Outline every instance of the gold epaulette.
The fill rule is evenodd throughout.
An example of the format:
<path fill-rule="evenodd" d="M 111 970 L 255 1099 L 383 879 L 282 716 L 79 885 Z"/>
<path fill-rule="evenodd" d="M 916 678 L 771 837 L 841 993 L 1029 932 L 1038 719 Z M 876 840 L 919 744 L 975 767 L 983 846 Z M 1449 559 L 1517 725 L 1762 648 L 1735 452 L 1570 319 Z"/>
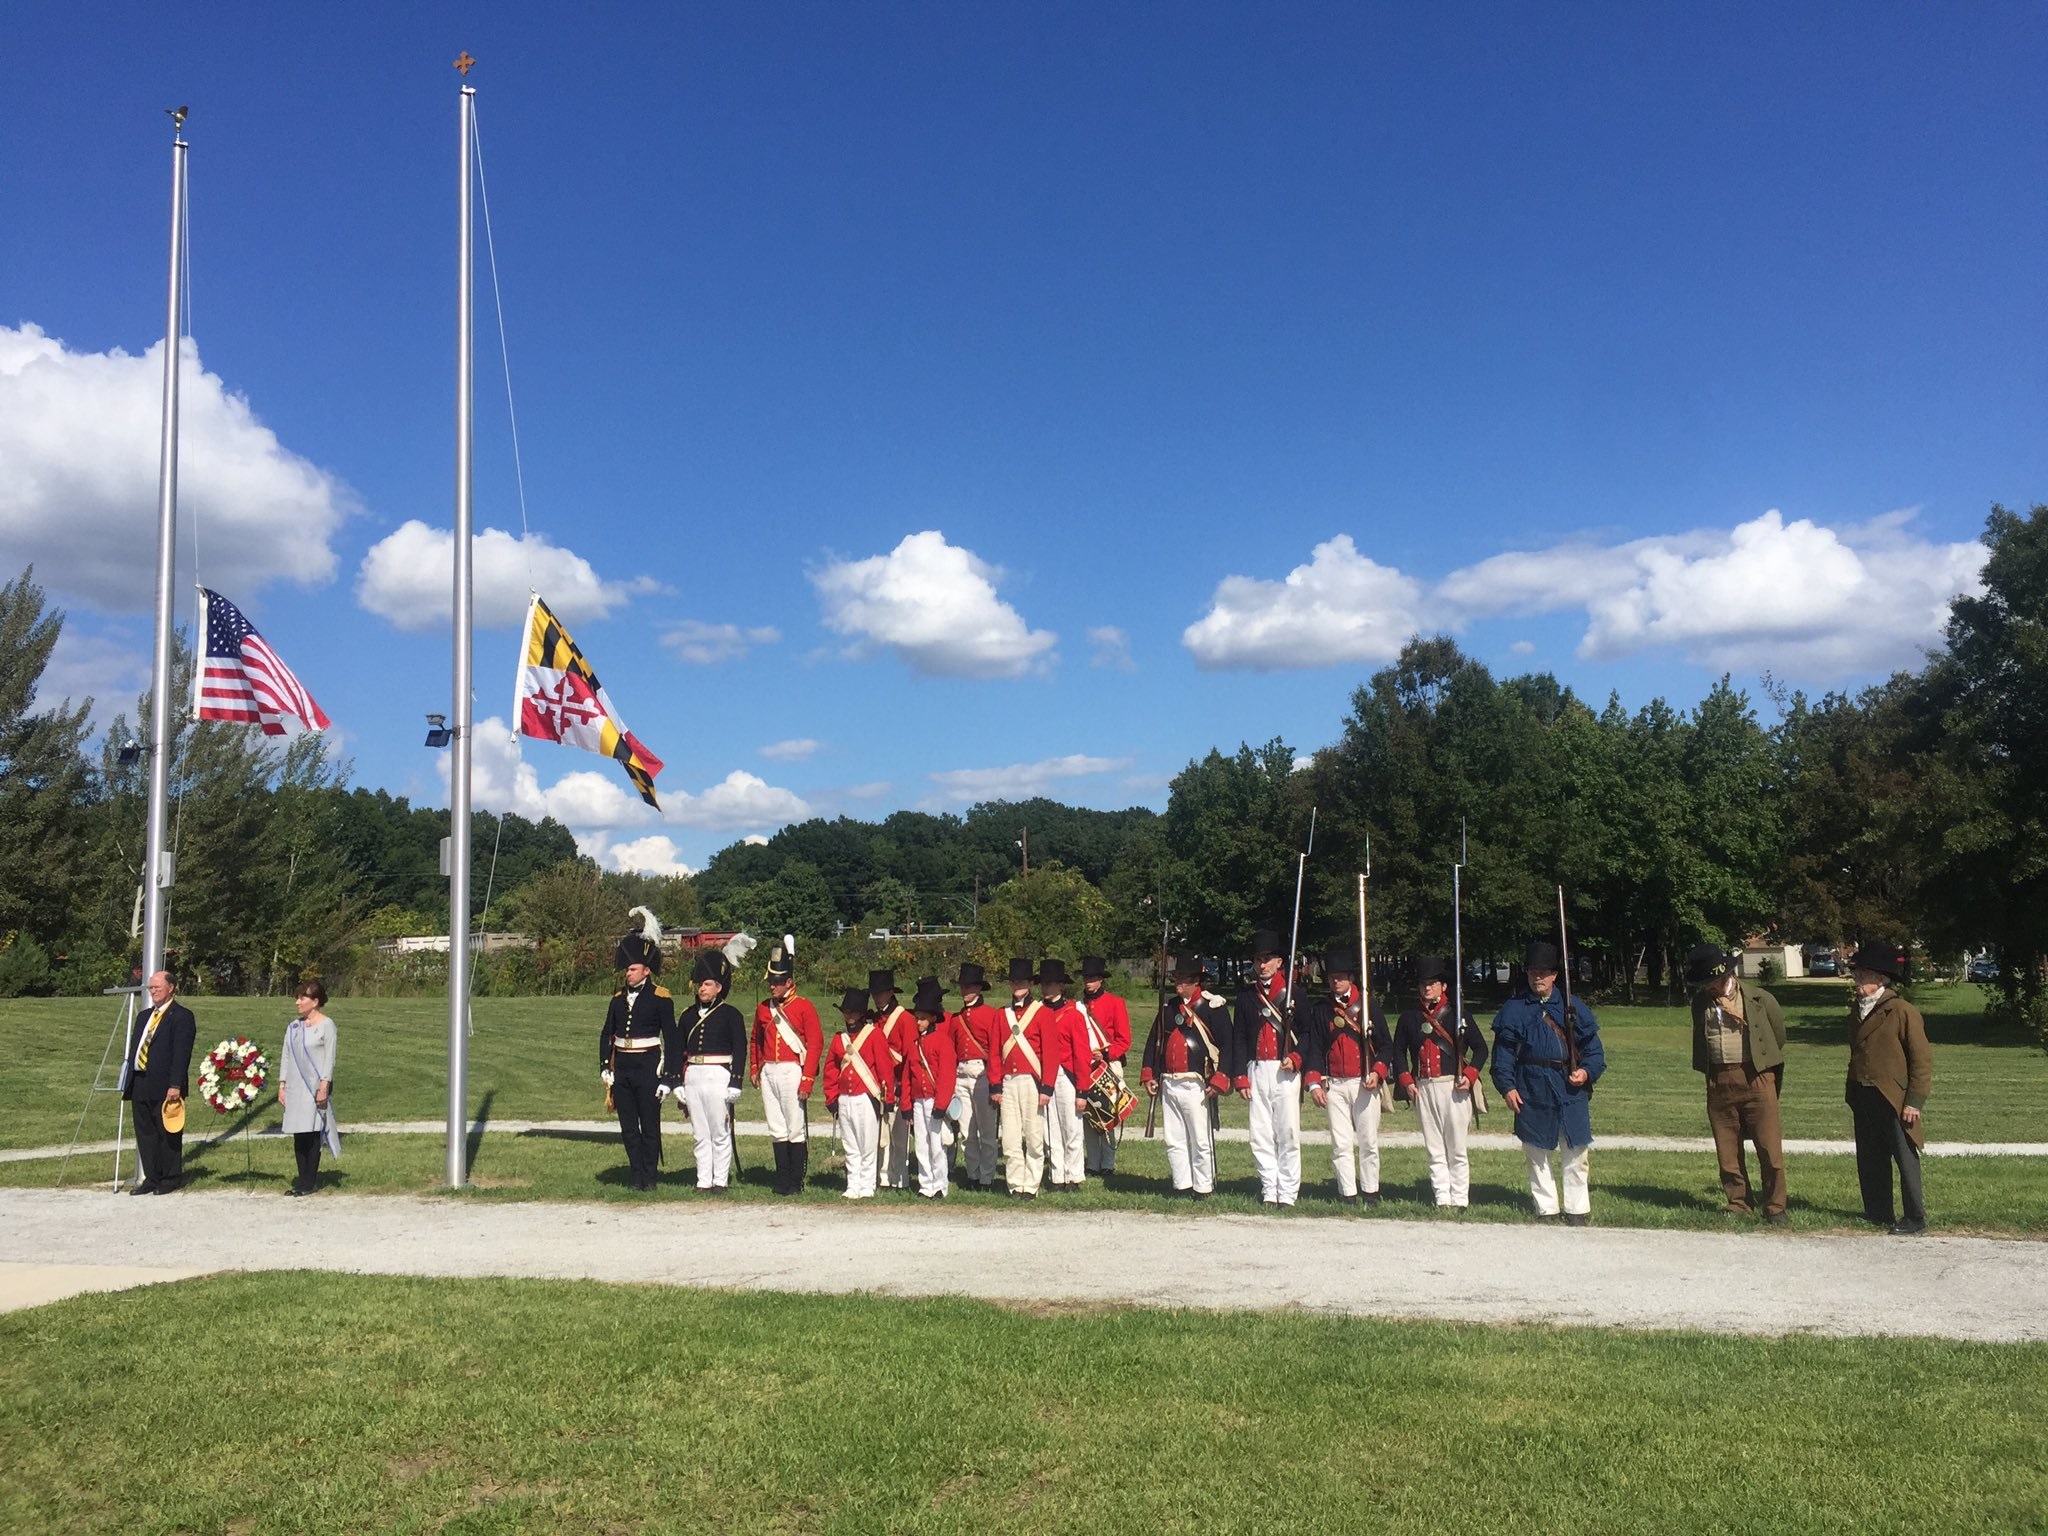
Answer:
<path fill-rule="evenodd" d="M 655 996 L 666 999 L 672 998 L 672 994 L 664 987 L 657 985 L 654 989 Z"/>

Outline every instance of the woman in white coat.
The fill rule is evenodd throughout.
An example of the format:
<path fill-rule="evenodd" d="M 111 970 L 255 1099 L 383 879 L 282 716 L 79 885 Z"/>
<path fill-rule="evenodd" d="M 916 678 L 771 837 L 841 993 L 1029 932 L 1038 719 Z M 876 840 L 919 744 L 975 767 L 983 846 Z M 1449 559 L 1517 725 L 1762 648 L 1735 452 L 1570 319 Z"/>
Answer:
<path fill-rule="evenodd" d="M 294 1196 L 308 1195 L 315 1190 L 323 1140 L 339 1155 L 339 1135 L 333 1120 L 330 1098 L 336 1055 L 336 1024 L 323 1012 L 327 996 L 324 986 L 315 980 L 300 984 L 295 1001 L 298 1018 L 287 1025 L 278 1100 L 284 1114 L 283 1129 L 293 1136 L 298 1175 L 289 1193 Z"/>

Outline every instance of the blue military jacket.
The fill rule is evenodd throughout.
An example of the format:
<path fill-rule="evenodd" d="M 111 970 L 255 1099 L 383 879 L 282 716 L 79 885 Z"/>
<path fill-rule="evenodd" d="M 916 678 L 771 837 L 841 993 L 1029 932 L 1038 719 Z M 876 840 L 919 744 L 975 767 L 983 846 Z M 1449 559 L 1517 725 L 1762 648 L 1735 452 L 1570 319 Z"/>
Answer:
<path fill-rule="evenodd" d="M 1495 1045 L 1490 1059 L 1492 1080 L 1503 1097 L 1511 1090 L 1518 1090 L 1524 1104 L 1513 1125 L 1518 1138 L 1527 1145 L 1544 1148 L 1556 1147 L 1561 1132 L 1566 1143 L 1575 1147 L 1591 1144 L 1590 1091 L 1604 1071 L 1604 1056 L 1594 1012 L 1580 999 L 1572 999 L 1573 1035 L 1579 1066 L 1587 1072 L 1587 1083 L 1575 1088 L 1567 1083 L 1567 1051 L 1559 1032 L 1564 1026 L 1563 998 L 1555 988 L 1547 1000 L 1540 1002 L 1526 991 L 1508 999 L 1493 1023 Z"/>

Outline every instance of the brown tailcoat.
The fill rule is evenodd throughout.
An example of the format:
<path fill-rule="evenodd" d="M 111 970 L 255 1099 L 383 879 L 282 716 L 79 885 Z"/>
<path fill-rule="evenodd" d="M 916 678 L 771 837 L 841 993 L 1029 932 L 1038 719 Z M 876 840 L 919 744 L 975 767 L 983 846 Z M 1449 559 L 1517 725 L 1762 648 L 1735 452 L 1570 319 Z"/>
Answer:
<path fill-rule="evenodd" d="M 1888 991 L 1867 1018 L 1858 1019 L 1855 1002 L 1851 1002 L 1849 1027 L 1850 1049 L 1845 1100 L 1858 1082 L 1868 1082 L 1879 1090 L 1897 1113 L 1907 1106 L 1923 1109 L 1931 1087 L 1933 1072 L 1932 1054 L 1921 1012 L 1902 998 Z M 1909 1136 L 1916 1147 L 1923 1144 L 1921 1124 L 1908 1127 Z"/>

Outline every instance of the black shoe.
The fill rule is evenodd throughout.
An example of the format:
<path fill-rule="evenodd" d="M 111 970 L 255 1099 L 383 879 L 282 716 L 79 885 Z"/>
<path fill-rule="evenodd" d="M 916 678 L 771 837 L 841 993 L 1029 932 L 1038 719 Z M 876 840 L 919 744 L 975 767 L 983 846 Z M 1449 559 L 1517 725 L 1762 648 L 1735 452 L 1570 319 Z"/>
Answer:
<path fill-rule="evenodd" d="M 164 1195 L 178 1191 L 183 1185 L 183 1178 L 160 1181 L 149 1193 L 157 1195 Z"/>
<path fill-rule="evenodd" d="M 1588 1213 L 1571 1213 L 1567 1212 L 1562 1215 L 1563 1224 L 1569 1227 L 1580 1228 L 1588 1227 L 1590 1218 Z"/>
<path fill-rule="evenodd" d="M 286 1191 L 287 1197 L 303 1197 L 310 1192 L 301 1185 L 295 1184 Z"/>
<path fill-rule="evenodd" d="M 1365 1192 L 1361 1197 L 1365 1206 L 1376 1209 L 1381 1203 L 1381 1196 L 1378 1191 Z"/>
<path fill-rule="evenodd" d="M 128 1194 L 135 1195 L 147 1195 L 156 1194 L 158 1187 L 158 1182 L 153 1179 L 146 1179 L 140 1183 L 131 1187 Z"/>
<path fill-rule="evenodd" d="M 1355 1194 L 1343 1194 L 1339 1196 L 1340 1201 L 1346 1205 L 1355 1206 L 1359 1204 L 1360 1197 Z"/>
<path fill-rule="evenodd" d="M 1535 1219 L 1538 1224 L 1550 1225 L 1559 1223 L 1561 1218 L 1558 1212 L 1545 1213 L 1539 1212 L 1535 1214 Z"/>
<path fill-rule="evenodd" d="M 1927 1229 L 1927 1222 L 1921 1218 L 1909 1218 L 1898 1221 L 1889 1228 L 1890 1234 L 1906 1236 L 1923 1234 Z"/>
<path fill-rule="evenodd" d="M 1783 1227 L 1791 1224 L 1788 1212 L 1779 1211 L 1765 1214 L 1764 1220 L 1767 1224 L 1776 1227 Z"/>

